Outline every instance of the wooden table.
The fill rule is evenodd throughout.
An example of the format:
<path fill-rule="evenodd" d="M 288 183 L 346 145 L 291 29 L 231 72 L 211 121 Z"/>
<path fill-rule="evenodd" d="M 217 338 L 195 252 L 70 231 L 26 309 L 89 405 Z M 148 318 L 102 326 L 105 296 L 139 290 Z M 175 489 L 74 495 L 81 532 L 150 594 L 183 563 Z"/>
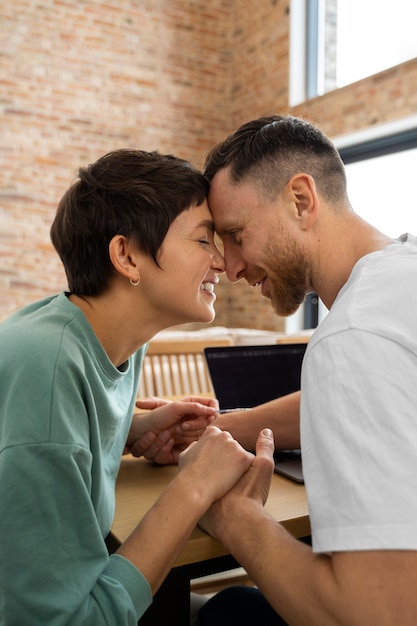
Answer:
<path fill-rule="evenodd" d="M 233 568 L 239 565 L 220 543 L 200 529 L 196 528 L 165 582 L 156 595 L 152 606 L 140 621 L 141 626 L 151 624 L 161 626 L 174 624 L 173 615 L 176 616 L 175 623 L 187 625 L 189 621 L 189 605 L 190 579 Z M 130 456 L 123 457 L 116 487 L 116 509 L 112 532 L 120 542 L 124 541 L 156 500 L 163 489 L 178 472 L 175 466 L 156 466 L 144 459 L 136 459 Z M 270 514 L 286 528 L 296 539 L 310 536 L 310 529 L 306 496 L 304 486 L 274 474 L 266 507 Z"/>

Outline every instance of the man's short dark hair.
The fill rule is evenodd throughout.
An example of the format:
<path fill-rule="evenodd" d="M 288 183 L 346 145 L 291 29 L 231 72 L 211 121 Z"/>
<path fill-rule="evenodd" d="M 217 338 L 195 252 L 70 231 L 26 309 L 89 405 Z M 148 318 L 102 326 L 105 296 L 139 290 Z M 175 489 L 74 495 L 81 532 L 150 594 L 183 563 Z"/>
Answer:
<path fill-rule="evenodd" d="M 314 178 L 318 190 L 327 200 L 336 202 L 346 198 L 346 177 L 343 163 L 337 150 L 333 144 L 317 127 L 302 119 L 290 116 L 267 116 L 245 123 L 225 140 L 216 145 L 208 154 L 205 165 L 204 173 L 210 182 L 219 170 L 230 166 L 231 181 L 237 182 L 246 179 L 260 186 L 265 193 L 276 194 L 296 173 L 305 172 Z"/>

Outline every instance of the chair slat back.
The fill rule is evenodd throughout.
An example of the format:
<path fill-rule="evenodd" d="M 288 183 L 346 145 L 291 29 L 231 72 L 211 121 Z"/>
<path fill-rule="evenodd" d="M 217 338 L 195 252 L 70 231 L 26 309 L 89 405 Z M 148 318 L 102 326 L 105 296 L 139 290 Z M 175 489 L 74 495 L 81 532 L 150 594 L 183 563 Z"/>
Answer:
<path fill-rule="evenodd" d="M 191 340 L 159 340 L 151 341 L 143 365 L 139 386 L 138 397 L 158 396 L 167 397 L 190 395 L 214 395 L 209 375 L 207 370 L 203 352 L 204 348 L 210 346 L 224 346 L 234 344 L 231 338 L 221 338 L 223 339 Z"/>

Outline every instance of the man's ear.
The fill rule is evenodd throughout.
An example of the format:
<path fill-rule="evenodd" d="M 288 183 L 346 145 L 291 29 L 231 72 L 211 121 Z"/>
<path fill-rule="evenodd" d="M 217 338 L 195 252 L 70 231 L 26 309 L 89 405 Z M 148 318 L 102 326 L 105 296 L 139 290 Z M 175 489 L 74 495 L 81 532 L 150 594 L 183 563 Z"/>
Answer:
<path fill-rule="evenodd" d="M 294 175 L 287 184 L 287 190 L 296 209 L 298 218 L 303 226 L 308 227 L 315 221 L 319 204 L 315 182 L 312 176 L 305 173 L 299 173 Z"/>
<path fill-rule="evenodd" d="M 110 259 L 116 271 L 123 276 L 136 282 L 140 278 L 140 274 L 135 253 L 130 240 L 126 237 L 122 235 L 115 235 L 111 240 L 109 244 L 109 253 Z"/>

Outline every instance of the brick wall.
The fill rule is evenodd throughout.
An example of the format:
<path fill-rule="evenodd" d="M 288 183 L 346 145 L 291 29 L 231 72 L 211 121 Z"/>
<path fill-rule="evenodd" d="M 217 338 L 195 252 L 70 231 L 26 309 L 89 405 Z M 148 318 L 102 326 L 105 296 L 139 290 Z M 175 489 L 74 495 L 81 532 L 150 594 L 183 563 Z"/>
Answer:
<path fill-rule="evenodd" d="M 94 0 L 0 0 L 0 319 L 17 307 L 66 287 L 64 273 L 49 241 L 49 228 L 58 201 L 80 167 L 117 147 L 138 147 L 176 153 L 200 166 L 209 147 L 245 120 L 266 113 L 292 113 L 312 119 L 331 135 L 338 135 L 416 112 L 417 59 L 413 61 L 290 110 L 288 104 L 289 0 Z M 244 284 L 230 286 L 224 277 L 218 291 L 216 324 L 282 330 L 283 322 L 272 313 L 269 303 Z"/>
<path fill-rule="evenodd" d="M 171 0 L 136 1 L 132 0 L 41 0 L 0 1 L 0 190 L 0 316 L 29 301 L 64 288 L 66 283 L 61 266 L 49 242 L 49 228 L 59 198 L 71 182 L 79 166 L 89 163 L 108 151 L 120 147 L 137 147 L 175 153 L 200 165 L 203 154 L 210 145 L 214 130 L 225 132 L 230 100 L 229 30 L 231 1 L 214 0 L 209 3 Z M 217 112 L 213 111 L 213 103 L 218 103 Z"/>

